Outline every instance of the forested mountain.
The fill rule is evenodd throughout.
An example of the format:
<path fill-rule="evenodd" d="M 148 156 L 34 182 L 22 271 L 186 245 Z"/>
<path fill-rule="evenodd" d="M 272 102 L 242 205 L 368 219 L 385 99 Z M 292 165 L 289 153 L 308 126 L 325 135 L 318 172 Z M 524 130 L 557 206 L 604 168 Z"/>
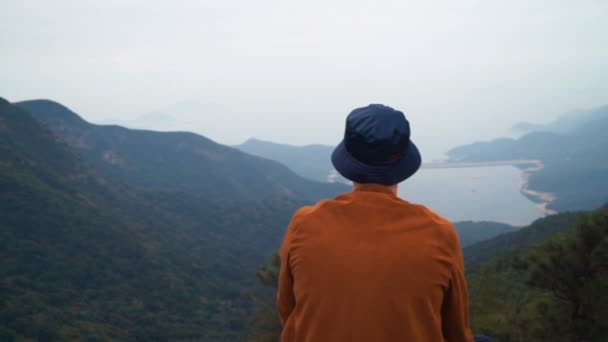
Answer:
<path fill-rule="evenodd" d="M 199 135 L 183 132 L 159 132 L 129 129 L 118 126 L 101 126 L 88 123 L 63 105 L 47 100 L 35 100 L 16 103 L 19 107 L 28 111 L 51 128 L 54 132 L 79 153 L 88 162 L 103 172 L 135 187 L 151 190 L 178 191 L 202 196 L 212 199 L 245 200 L 258 199 L 270 196 L 282 196 L 297 199 L 316 200 L 320 198 L 331 197 L 340 192 L 347 191 L 347 187 L 340 184 L 325 184 L 304 179 L 277 162 L 250 155 L 229 147 L 219 144 Z"/>
<path fill-rule="evenodd" d="M 218 203 L 210 201 L 206 193 L 200 194 L 163 190 L 147 191 L 114 179 L 89 164 L 94 159 L 79 156 L 82 148 L 74 149 L 66 144 L 27 112 L 0 99 L 0 257 L 3 261 L 0 271 L 0 340 L 27 339 L 42 341 L 63 340 L 92 340 L 157 341 L 182 340 L 237 341 L 244 332 L 257 269 L 279 242 L 293 211 L 304 203 L 290 197 L 275 195 L 262 200 Z M 78 140 L 86 145 L 88 139 Z"/>
<path fill-rule="evenodd" d="M 608 290 L 608 207 L 580 216 L 575 224 L 532 248 L 521 249 L 515 253 L 499 256 L 476 267 L 469 267 L 467 277 L 469 288 L 472 325 L 474 329 L 501 341 L 604 341 L 608 335 L 608 298 L 605 294 Z"/>
<path fill-rule="evenodd" d="M 463 245 L 463 250 L 465 261 L 468 265 L 474 265 L 500 255 L 505 255 L 515 251 L 535 246 L 541 243 L 551 237 L 559 233 L 566 231 L 574 226 L 578 217 L 578 213 L 561 213 L 536 220 L 531 225 L 487 239 L 479 240 L 479 242 L 469 245 Z"/>
<path fill-rule="evenodd" d="M 234 147 L 238 149 L 250 154 L 259 156 L 277 161 L 287 166 L 300 175 L 313 180 L 326 182 L 339 180 L 347 181 L 335 172 L 333 165 L 331 163 L 331 155 L 334 149 L 332 146 L 320 145 L 295 146 L 259 140 L 252 138 L 240 145 Z"/>
<path fill-rule="evenodd" d="M 455 148 L 447 152 L 452 161 L 492 161 L 501 160 L 532 159 L 541 160 L 545 166 L 542 170 L 532 173 L 529 182 L 529 188 L 533 190 L 555 194 L 557 199 L 550 204 L 551 208 L 559 211 L 596 209 L 608 201 L 608 160 L 605 156 L 608 149 L 608 115 L 598 115 L 592 119 L 574 127 L 572 131 L 566 134 L 547 132 L 536 132 L 528 134 L 518 139 L 500 139 L 488 142 L 481 142 Z M 607 114 L 605 110 L 598 110 L 599 113 Z"/>

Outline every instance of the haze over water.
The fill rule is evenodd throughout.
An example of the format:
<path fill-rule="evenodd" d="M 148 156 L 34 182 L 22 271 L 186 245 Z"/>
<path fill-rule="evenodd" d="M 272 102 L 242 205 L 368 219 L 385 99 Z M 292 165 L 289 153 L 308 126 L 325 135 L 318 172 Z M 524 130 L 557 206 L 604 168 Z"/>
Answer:
<path fill-rule="evenodd" d="M 525 225 L 544 215 L 535 204 L 522 194 L 520 190 L 523 184 L 522 171 L 512 166 L 496 166 L 494 167 L 456 168 L 434 169 L 422 169 L 410 179 L 400 185 L 399 196 L 408 201 L 422 204 L 426 206 L 452 221 L 459 221 L 472 220 L 477 221 L 484 220 L 502 222 L 517 225 Z"/>

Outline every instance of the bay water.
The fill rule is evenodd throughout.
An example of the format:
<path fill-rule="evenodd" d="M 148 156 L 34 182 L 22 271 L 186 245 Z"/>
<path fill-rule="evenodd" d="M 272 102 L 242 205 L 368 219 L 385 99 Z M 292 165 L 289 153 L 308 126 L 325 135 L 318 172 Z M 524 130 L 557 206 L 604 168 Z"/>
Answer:
<path fill-rule="evenodd" d="M 545 215 L 536 204 L 523 195 L 520 191 L 524 182 L 522 171 L 514 166 L 484 166 L 480 167 L 422 169 L 411 178 L 400 184 L 399 196 L 407 201 L 422 204 L 450 220 L 454 222 L 468 220 L 479 221 L 483 220 L 501 222 L 516 225 L 526 225 Z"/>

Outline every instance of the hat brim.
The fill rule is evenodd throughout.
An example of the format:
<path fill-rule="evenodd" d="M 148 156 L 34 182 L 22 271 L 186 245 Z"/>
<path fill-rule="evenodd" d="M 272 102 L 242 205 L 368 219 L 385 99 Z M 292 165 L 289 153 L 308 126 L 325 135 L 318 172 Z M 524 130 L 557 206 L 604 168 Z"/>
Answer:
<path fill-rule="evenodd" d="M 362 163 L 353 157 L 346 148 L 343 141 L 338 145 L 333 152 L 331 157 L 332 163 L 337 171 L 345 178 L 357 183 L 373 183 L 385 185 L 391 185 L 400 183 L 410 177 L 418 171 L 421 165 L 421 155 L 418 149 L 414 143 L 410 141 L 409 146 L 404 158 L 397 164 L 388 166 L 373 166 Z"/>

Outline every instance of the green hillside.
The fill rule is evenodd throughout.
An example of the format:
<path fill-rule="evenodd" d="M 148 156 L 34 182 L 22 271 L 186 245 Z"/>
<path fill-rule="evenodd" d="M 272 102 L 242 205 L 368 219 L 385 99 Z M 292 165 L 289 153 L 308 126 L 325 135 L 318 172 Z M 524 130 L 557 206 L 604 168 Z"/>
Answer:
<path fill-rule="evenodd" d="M 293 211 L 304 203 L 287 197 L 271 197 L 256 201 L 215 203 L 203 196 L 172 191 L 144 191 L 116 181 L 93 168 L 71 148 L 62 142 L 28 113 L 4 100 L 0 100 L 0 236 L 0 256 L 3 260 L 0 272 L 0 340 L 27 339 L 42 341 L 67 340 L 106 341 L 110 340 L 145 341 L 201 340 L 210 341 L 236 341 L 245 332 L 248 314 L 251 307 L 250 296 L 255 290 L 255 272 L 270 250 L 276 246 Z"/>
<path fill-rule="evenodd" d="M 348 187 L 338 184 L 325 184 L 304 179 L 277 162 L 244 153 L 240 151 L 214 142 L 197 134 L 182 132 L 158 132 L 142 130 L 133 130 L 118 126 L 101 126 L 88 123 L 63 105 L 47 100 L 34 100 L 17 103 L 17 106 L 30 112 L 37 118 L 49 126 L 51 130 L 77 151 L 88 162 L 101 171 L 134 187 L 150 190 L 176 191 L 200 195 L 213 200 L 252 200 L 275 196 L 288 197 L 296 199 L 317 200 L 321 198 L 333 197 L 338 193 L 347 191 Z"/>
<path fill-rule="evenodd" d="M 491 259 L 496 256 L 508 254 L 523 249 L 532 247 L 541 243 L 551 237 L 572 228 L 578 217 L 578 213 L 562 213 L 542 218 L 537 220 L 530 225 L 521 229 L 492 237 L 468 246 L 463 244 L 463 251 L 465 262 L 469 265 L 473 265 Z"/>
<path fill-rule="evenodd" d="M 608 208 L 581 215 L 575 224 L 532 248 L 519 249 L 516 253 L 499 256 L 478 266 L 470 267 L 467 276 L 471 301 L 472 323 L 474 329 L 491 336 L 499 341 L 604 341 L 608 333 L 608 298 L 605 294 L 608 289 Z"/>

